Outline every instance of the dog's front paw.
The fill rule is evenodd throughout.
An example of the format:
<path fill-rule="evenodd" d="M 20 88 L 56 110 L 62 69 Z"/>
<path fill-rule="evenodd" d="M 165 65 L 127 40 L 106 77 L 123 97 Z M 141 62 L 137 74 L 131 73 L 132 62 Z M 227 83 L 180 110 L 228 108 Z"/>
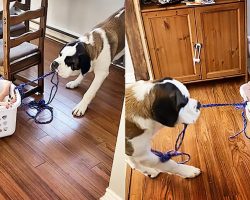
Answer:
<path fill-rule="evenodd" d="M 80 117 L 84 115 L 86 110 L 87 110 L 87 106 L 85 104 L 81 103 L 79 103 L 73 110 L 72 112 L 73 116 L 78 117 Z"/>
<path fill-rule="evenodd" d="M 66 84 L 66 88 L 71 89 L 75 88 L 79 86 L 79 82 L 75 81 L 71 81 Z"/>
<path fill-rule="evenodd" d="M 180 172 L 179 170 L 179 175 L 184 178 L 193 178 L 197 176 L 201 173 L 201 170 L 198 168 L 191 166 L 187 165 L 183 165 L 181 168 Z"/>

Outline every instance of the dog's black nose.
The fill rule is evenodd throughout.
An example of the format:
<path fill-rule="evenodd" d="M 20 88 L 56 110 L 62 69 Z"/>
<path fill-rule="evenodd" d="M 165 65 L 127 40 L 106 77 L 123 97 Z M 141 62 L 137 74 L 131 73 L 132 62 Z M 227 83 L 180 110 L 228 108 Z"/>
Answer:
<path fill-rule="evenodd" d="M 52 62 L 51 66 L 51 70 L 54 71 L 58 68 L 59 64 L 59 63 L 55 61 L 53 62 Z"/>
<path fill-rule="evenodd" d="M 201 103 L 199 102 L 197 102 L 197 109 L 200 109 L 201 107 Z"/>

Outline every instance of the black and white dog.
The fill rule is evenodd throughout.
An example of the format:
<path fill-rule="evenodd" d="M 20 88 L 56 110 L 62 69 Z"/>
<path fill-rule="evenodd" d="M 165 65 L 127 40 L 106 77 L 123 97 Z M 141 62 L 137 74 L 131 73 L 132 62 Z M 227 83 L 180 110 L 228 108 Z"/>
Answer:
<path fill-rule="evenodd" d="M 126 122 L 126 151 L 128 164 L 134 169 L 136 169 L 152 178 L 157 176 L 159 173 L 164 172 L 178 175 L 185 178 L 191 178 L 200 174 L 200 170 L 192 166 L 177 163 L 171 159 L 164 163 L 160 162 L 160 158 L 151 152 L 151 141 L 155 133 L 161 128 L 165 126 L 172 127 L 179 123 L 186 124 L 194 123 L 200 115 L 200 109 L 201 105 L 197 100 L 190 98 L 190 95 L 186 87 L 178 81 L 170 78 L 166 78 L 158 81 L 139 81 L 126 88 L 126 98 L 125 102 L 126 110 L 125 114 Z"/>
<path fill-rule="evenodd" d="M 89 72 L 94 72 L 95 77 L 91 85 L 88 90 L 84 95 L 81 101 L 73 110 L 72 114 L 75 116 L 83 116 L 89 104 L 92 100 L 96 94 L 96 93 L 109 73 L 109 67 L 112 61 L 119 59 L 120 57 L 124 55 L 125 39 L 125 15 L 124 8 L 122 8 L 102 23 L 96 26 L 93 30 L 77 40 L 67 44 L 61 51 L 58 58 L 53 61 L 51 65 L 51 70 L 56 71 L 61 77 L 66 78 L 70 76 L 78 76 L 75 80 L 70 82 L 66 84 L 66 87 L 71 89 L 75 88 L 80 84 L 83 79 L 85 74 Z"/>

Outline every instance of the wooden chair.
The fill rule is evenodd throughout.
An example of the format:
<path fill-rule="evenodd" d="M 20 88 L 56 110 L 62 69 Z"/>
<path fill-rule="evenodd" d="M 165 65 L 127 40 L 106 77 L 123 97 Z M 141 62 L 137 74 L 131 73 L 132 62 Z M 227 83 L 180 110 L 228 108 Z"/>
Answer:
<path fill-rule="evenodd" d="M 34 66 L 38 66 L 38 76 L 42 76 L 44 73 L 44 44 L 46 25 L 47 8 L 48 4 L 48 0 L 41 0 L 41 7 L 36 10 L 25 10 L 25 5 L 17 1 L 15 1 L 16 6 L 24 11 L 18 15 L 10 15 L 9 6 L 11 1 L 12 2 L 15 0 L 3 0 L 3 40 L 0 40 L 0 74 L 4 76 L 4 78 L 13 81 L 18 79 L 24 82 L 30 81 L 28 79 L 16 74 L 20 72 Z M 40 22 L 39 29 L 33 32 L 29 31 L 19 36 L 15 37 L 10 37 L 10 27 L 23 22 L 31 20 L 36 18 L 40 18 Z M 40 80 L 34 87 L 25 93 L 25 96 L 28 96 L 38 92 L 43 94 L 44 88 L 44 81 Z M 29 42 L 36 39 L 40 40 L 39 41 L 37 46 Z"/>
<path fill-rule="evenodd" d="M 10 27 L 10 33 L 12 37 L 21 35 L 22 34 L 29 31 L 29 21 L 27 20 L 23 23 L 21 23 Z M 2 11 L 0 11 L 0 39 L 2 39 L 3 35 L 3 26 L 2 15 Z M 30 10 L 30 0 L 26 0 L 24 1 L 23 10 L 28 11 L 26 10 Z M 13 7 L 14 9 L 16 8 L 16 4 L 15 3 Z M 15 13 L 12 13 L 10 10 L 10 14 L 13 14 Z M 21 2 L 21 0 L 17 0 L 20 2 Z"/>

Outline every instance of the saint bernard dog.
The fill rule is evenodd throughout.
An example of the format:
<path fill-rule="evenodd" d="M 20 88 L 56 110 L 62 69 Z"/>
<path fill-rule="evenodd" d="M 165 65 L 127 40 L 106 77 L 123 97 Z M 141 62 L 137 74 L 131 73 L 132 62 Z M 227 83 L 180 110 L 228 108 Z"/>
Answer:
<path fill-rule="evenodd" d="M 192 178 L 198 176 L 200 173 L 200 169 L 188 165 L 176 163 L 174 160 L 170 160 L 164 163 L 160 162 L 160 158 L 151 152 L 151 141 L 155 133 L 161 128 L 165 126 L 170 127 L 174 127 L 175 125 L 180 123 L 185 124 L 191 124 L 195 122 L 199 116 L 201 104 L 196 100 L 191 98 L 188 90 L 183 84 L 176 80 L 169 78 L 155 81 L 139 81 L 134 84 L 130 85 L 126 88 L 125 110 L 126 146 L 126 159 L 131 168 L 135 169 L 152 178 L 156 177 L 160 172 L 178 175 L 185 178 Z"/>
<path fill-rule="evenodd" d="M 96 26 L 93 30 L 77 40 L 69 43 L 60 51 L 59 57 L 54 60 L 51 65 L 51 70 L 57 72 L 61 77 L 66 78 L 73 76 L 79 76 L 73 81 L 71 81 L 66 84 L 66 88 L 72 89 L 78 87 L 81 82 L 84 78 L 85 73 L 94 72 L 95 76 L 93 82 L 84 95 L 81 101 L 76 106 L 73 110 L 72 114 L 75 116 L 83 116 L 89 104 L 95 96 L 98 90 L 102 84 L 109 73 L 109 67 L 112 61 L 119 59 L 120 57 L 124 55 L 125 39 L 125 13 L 124 8 L 122 8 L 102 23 Z"/>

